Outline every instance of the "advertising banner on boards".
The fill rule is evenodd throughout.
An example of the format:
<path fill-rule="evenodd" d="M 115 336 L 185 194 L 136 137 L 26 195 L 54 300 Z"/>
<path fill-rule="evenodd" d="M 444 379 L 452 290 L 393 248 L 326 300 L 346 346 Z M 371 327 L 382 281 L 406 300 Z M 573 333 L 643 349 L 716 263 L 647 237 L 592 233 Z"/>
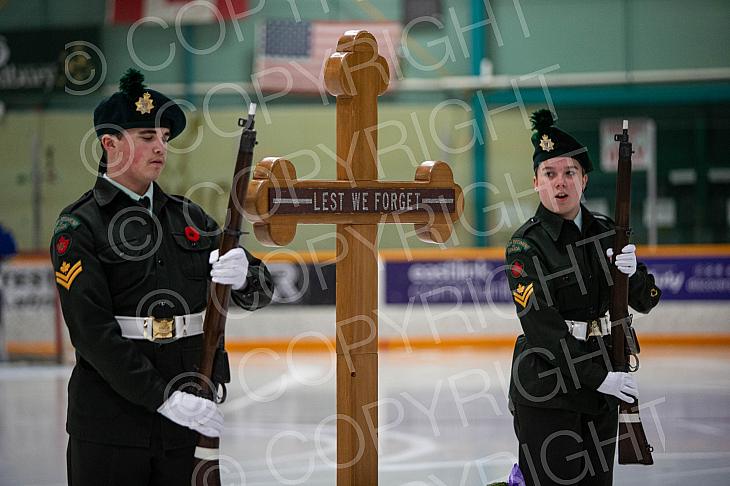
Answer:
<path fill-rule="evenodd" d="M 385 294 L 387 304 L 407 304 L 412 301 L 434 303 L 457 303 L 461 302 L 506 303 L 513 302 L 507 282 L 504 260 L 474 259 L 457 260 L 394 262 L 386 262 Z M 641 258 L 655 277 L 657 285 L 662 291 L 662 300 L 730 300 L 730 256 L 703 256 L 699 257 L 667 257 Z"/>

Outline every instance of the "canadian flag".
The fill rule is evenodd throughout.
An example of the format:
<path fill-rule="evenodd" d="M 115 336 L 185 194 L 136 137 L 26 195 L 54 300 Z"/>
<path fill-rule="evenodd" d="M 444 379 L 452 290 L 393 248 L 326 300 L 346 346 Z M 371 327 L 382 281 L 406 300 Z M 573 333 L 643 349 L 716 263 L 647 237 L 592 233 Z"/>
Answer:
<path fill-rule="evenodd" d="M 115 24 L 130 24 L 146 17 L 154 17 L 162 19 L 170 23 L 176 22 L 179 18 L 181 23 L 205 23 L 214 22 L 218 19 L 226 20 L 234 18 L 239 18 L 246 12 L 247 0 L 111 0 L 107 0 L 107 15 L 108 23 Z"/>

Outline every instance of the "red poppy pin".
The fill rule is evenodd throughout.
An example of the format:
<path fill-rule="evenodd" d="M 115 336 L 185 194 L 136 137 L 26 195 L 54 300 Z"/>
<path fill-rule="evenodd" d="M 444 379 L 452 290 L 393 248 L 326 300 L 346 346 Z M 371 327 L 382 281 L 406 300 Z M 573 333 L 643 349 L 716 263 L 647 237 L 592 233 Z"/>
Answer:
<path fill-rule="evenodd" d="M 55 244 L 55 248 L 57 255 L 64 255 L 68 250 L 71 243 L 70 237 L 64 234 L 63 234 L 58 237 Z"/>
<path fill-rule="evenodd" d="M 518 278 L 522 276 L 523 272 L 524 266 L 522 262 L 518 260 L 515 260 L 512 265 L 511 268 L 511 273 L 513 277 Z"/>
<path fill-rule="evenodd" d="M 200 234 L 195 228 L 191 226 L 187 226 L 185 229 L 185 235 L 188 240 L 192 242 L 197 242 L 200 238 Z"/>

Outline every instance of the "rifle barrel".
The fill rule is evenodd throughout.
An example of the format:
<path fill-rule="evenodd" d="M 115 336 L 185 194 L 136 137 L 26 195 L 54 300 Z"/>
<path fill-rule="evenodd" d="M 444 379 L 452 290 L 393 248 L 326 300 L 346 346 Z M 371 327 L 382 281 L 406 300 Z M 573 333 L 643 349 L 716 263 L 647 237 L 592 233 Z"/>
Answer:
<path fill-rule="evenodd" d="M 254 123 L 256 104 L 250 103 L 247 119 L 239 118 L 238 125 L 243 128 L 233 176 L 227 214 L 219 246 L 219 257 L 238 246 L 241 233 L 240 228 L 243 220 L 242 205 L 245 200 L 256 138 Z M 210 282 L 209 292 L 204 323 L 204 341 L 199 368 L 199 387 L 204 397 L 214 400 L 217 392 L 213 379 L 213 370 L 216 351 L 223 342 L 226 320 L 226 314 L 230 297 L 231 286 Z M 220 486 L 219 461 L 219 439 L 199 435 L 196 449 L 192 482 L 197 486 Z"/>

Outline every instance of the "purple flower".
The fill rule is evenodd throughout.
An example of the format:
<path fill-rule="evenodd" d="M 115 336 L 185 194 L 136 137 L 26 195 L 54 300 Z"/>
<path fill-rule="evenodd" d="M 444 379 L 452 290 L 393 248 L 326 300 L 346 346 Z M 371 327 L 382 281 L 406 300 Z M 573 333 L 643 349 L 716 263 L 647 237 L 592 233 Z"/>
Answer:
<path fill-rule="evenodd" d="M 519 464 L 514 464 L 509 476 L 508 481 L 508 486 L 525 486 L 525 481 L 522 473 L 518 465 Z"/>

